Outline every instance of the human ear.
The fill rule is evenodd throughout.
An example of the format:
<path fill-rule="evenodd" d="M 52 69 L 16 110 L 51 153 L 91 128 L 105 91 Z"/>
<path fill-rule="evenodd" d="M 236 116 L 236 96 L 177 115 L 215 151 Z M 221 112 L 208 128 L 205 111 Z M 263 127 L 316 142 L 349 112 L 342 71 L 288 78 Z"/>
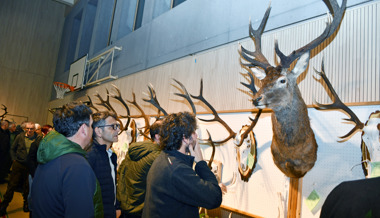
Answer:
<path fill-rule="evenodd" d="M 97 127 L 95 127 L 94 131 L 97 137 L 101 137 L 102 133 L 103 130 L 101 128 Z"/>

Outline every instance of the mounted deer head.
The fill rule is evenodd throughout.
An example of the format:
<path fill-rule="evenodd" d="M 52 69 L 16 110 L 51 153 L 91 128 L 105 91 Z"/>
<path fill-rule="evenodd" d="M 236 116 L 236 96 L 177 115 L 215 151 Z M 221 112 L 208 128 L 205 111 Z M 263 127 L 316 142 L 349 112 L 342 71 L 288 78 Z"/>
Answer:
<path fill-rule="evenodd" d="M 247 63 L 241 62 L 242 66 L 246 69 L 261 81 L 261 88 L 253 97 L 253 103 L 258 109 L 269 108 L 273 109 L 272 118 L 273 140 L 272 139 L 271 149 L 274 161 L 277 166 L 286 176 L 296 178 L 302 177 L 313 167 L 317 157 L 317 144 L 315 140 L 314 134 L 311 129 L 307 109 L 302 97 L 296 81 L 298 76 L 306 70 L 309 61 L 310 51 L 319 45 L 333 34 L 338 27 L 344 15 L 347 0 L 343 0 L 341 8 L 335 0 L 325 1 L 324 1 L 334 17 L 332 22 L 328 22 L 324 31 L 321 35 L 306 45 L 286 56 L 280 51 L 277 41 L 275 43 L 275 51 L 281 61 L 279 65 L 275 67 L 271 65 L 262 53 L 261 44 L 261 36 L 270 13 L 271 7 L 269 6 L 257 30 L 253 29 L 250 22 L 249 27 L 249 34 L 255 45 L 255 52 L 249 51 L 241 46 L 239 52 L 241 56 Z M 291 64 L 298 59 L 292 71 L 290 68 Z"/>
<path fill-rule="evenodd" d="M 362 131 L 362 140 L 361 144 L 362 160 L 362 165 L 363 171 L 366 177 L 371 175 L 372 166 L 371 163 L 380 162 L 380 110 L 376 111 L 370 114 L 369 118 L 364 125 L 351 109 L 346 106 L 340 99 L 337 94 L 330 82 L 325 73 L 323 59 L 322 64 L 320 72 L 316 70 L 315 71 L 325 82 L 329 90 L 331 91 L 333 103 L 331 104 L 321 104 L 317 102 L 316 103 L 320 109 L 324 110 L 327 109 L 340 109 L 346 112 L 350 117 L 349 119 L 343 119 L 348 121 L 356 123 L 354 127 L 349 133 L 339 138 L 344 139 L 338 142 L 342 142 L 348 139 L 355 133 L 358 131 Z"/>
<path fill-rule="evenodd" d="M 210 134 L 207 130 L 209 136 L 208 140 L 212 146 L 213 149 L 211 158 L 209 164 L 210 168 L 215 152 L 215 144 L 222 144 L 226 142 L 231 139 L 234 139 L 234 142 L 237 156 L 238 168 L 242 180 L 247 182 L 251 175 L 255 166 L 257 159 L 256 154 L 256 150 L 257 144 L 252 130 L 256 124 L 261 114 L 262 110 L 260 109 L 256 115 L 255 119 L 251 119 L 251 125 L 247 126 L 243 126 L 241 130 L 237 133 L 234 132 L 225 121 L 221 119 L 217 112 L 214 108 L 203 96 L 203 80 L 201 80 L 200 87 L 200 93 L 198 96 L 190 95 L 183 84 L 176 80 L 175 81 L 180 85 L 181 91 L 185 94 L 179 93 L 173 93 L 176 95 L 185 98 L 189 103 L 192 109 L 194 114 L 196 115 L 196 111 L 195 106 L 191 98 L 197 99 L 206 105 L 211 111 L 215 118 L 209 120 L 205 119 L 197 118 L 200 120 L 206 122 L 219 122 L 229 133 L 228 137 L 220 141 L 213 141 Z M 241 83 L 250 89 L 252 93 L 256 92 L 254 86 L 252 79 L 250 84 Z"/>

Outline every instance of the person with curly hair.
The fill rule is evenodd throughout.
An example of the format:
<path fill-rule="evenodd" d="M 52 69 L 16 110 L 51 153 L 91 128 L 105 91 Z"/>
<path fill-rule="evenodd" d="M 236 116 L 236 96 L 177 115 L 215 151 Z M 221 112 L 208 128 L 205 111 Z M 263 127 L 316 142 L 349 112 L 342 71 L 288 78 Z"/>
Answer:
<path fill-rule="evenodd" d="M 198 207 L 203 207 L 207 209 L 213 209 L 219 207 L 222 201 L 222 191 L 215 176 L 208 167 L 203 157 L 198 141 L 196 132 L 197 124 L 195 116 L 187 112 L 169 114 L 163 121 L 160 131 L 160 145 L 163 150 L 160 155 L 156 158 L 148 173 L 145 201 L 142 217 L 199 217 Z M 195 171 L 192 167 L 195 162 Z"/>

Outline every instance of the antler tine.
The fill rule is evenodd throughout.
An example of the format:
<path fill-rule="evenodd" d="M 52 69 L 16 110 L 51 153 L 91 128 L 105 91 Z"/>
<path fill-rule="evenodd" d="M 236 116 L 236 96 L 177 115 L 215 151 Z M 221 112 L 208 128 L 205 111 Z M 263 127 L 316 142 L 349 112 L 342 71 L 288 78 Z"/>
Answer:
<path fill-rule="evenodd" d="M 109 101 L 109 92 L 107 88 L 106 90 L 107 96 L 106 100 L 103 99 L 98 92 L 95 94 L 94 94 L 100 101 L 101 102 L 96 104 L 103 106 L 108 110 L 111 111 L 113 111 L 115 114 L 116 112 L 111 105 Z"/>
<path fill-rule="evenodd" d="M 276 54 L 280 57 L 281 61 L 281 66 L 286 67 L 284 68 L 289 68 L 292 62 L 301 56 L 305 52 L 313 49 L 319 45 L 333 34 L 339 26 L 343 18 L 343 17 L 346 7 L 347 0 L 343 0 L 342 5 L 340 8 L 336 0 L 324 0 L 325 3 L 329 9 L 330 12 L 334 17 L 332 22 L 327 22 L 326 28 L 325 29 L 320 36 L 315 39 L 306 45 L 292 52 L 289 56 L 285 56 L 280 50 L 278 46 L 278 42 L 276 40 L 275 44 L 275 48 Z"/>
<path fill-rule="evenodd" d="M 349 114 L 350 118 L 349 119 L 345 118 L 344 119 L 344 120 L 353 122 L 356 124 L 354 128 L 348 133 L 346 135 L 339 137 L 343 139 L 344 139 L 348 137 L 357 130 L 359 129 L 363 129 L 364 125 L 355 114 L 355 113 L 344 104 L 338 96 L 336 92 L 331 84 L 324 71 L 324 62 L 322 59 L 322 69 L 320 72 L 315 69 L 314 69 L 316 73 L 322 77 L 326 84 L 328 88 L 331 92 L 333 97 L 333 103 L 331 104 L 321 104 L 317 102 L 315 102 L 320 109 L 341 109 Z"/>
<path fill-rule="evenodd" d="M 151 137 L 149 136 L 140 129 L 138 129 L 139 133 L 145 137 L 146 138 L 153 142 L 153 139 L 149 138 Z"/>
<path fill-rule="evenodd" d="M 114 89 L 116 90 L 117 94 L 110 95 L 111 97 L 119 101 L 124 107 L 127 111 L 127 116 L 120 115 L 120 117 L 125 118 L 129 117 L 130 115 L 130 110 L 127 104 L 121 96 L 121 93 L 119 89 L 116 85 L 113 85 Z"/>
<path fill-rule="evenodd" d="M 82 102 L 88 106 L 88 107 L 92 108 L 96 111 L 100 111 L 93 105 L 92 99 L 86 94 L 86 95 L 88 99 L 88 101 L 87 101 Z"/>
<path fill-rule="evenodd" d="M 192 109 L 193 114 L 196 115 L 196 109 L 194 104 L 192 100 L 191 99 L 190 95 L 185 87 L 182 83 L 175 79 L 172 79 L 176 82 L 181 86 L 182 90 L 185 93 L 183 94 L 179 93 L 175 93 L 173 94 L 181 97 L 182 97 L 186 99 L 190 105 Z"/>
<path fill-rule="evenodd" d="M 212 142 L 212 138 L 211 135 L 207 129 L 206 130 L 207 132 L 209 137 L 208 140 L 210 143 L 212 147 L 212 153 L 209 161 L 208 166 L 210 169 L 213 167 L 211 166 L 214 159 L 215 153 L 215 145 L 213 141 Z"/>
<path fill-rule="evenodd" d="M 0 115 L 1 118 L 5 118 L 5 115 L 8 113 L 7 108 L 4 104 L 2 104 L 3 108 L 2 106 L 2 110 L 4 110 L 4 114 Z"/>
<path fill-rule="evenodd" d="M 230 139 L 235 137 L 236 135 L 236 133 L 230 128 L 226 122 L 221 119 L 216 111 L 212 106 L 203 96 L 203 79 L 201 79 L 200 90 L 200 94 L 197 96 L 191 95 L 191 97 L 199 100 L 205 104 L 212 112 L 214 116 L 214 118 L 210 120 L 203 119 L 199 118 L 198 119 L 205 122 L 211 122 L 216 121 L 223 125 L 229 133 L 229 136 L 225 139 L 221 141 L 216 142 L 214 142 L 219 144 L 227 142 Z"/>
<path fill-rule="evenodd" d="M 242 65 L 249 67 L 259 67 L 265 70 L 269 67 L 271 66 L 268 61 L 262 53 L 261 46 L 261 36 L 263 32 L 271 10 L 270 3 L 266 11 L 258 29 L 254 30 L 251 25 L 251 21 L 250 19 L 249 26 L 249 33 L 250 37 L 254 42 L 255 46 L 255 50 L 256 51 L 252 52 L 246 49 L 241 45 L 239 45 L 239 52 L 242 58 L 251 63 L 249 64 L 243 63 L 241 62 Z M 248 56 L 252 56 L 254 58 L 252 58 Z"/>
<path fill-rule="evenodd" d="M 249 132 L 251 132 L 257 123 L 260 116 L 262 112 L 262 109 L 259 109 L 258 113 L 256 114 L 255 119 L 249 118 L 252 122 L 251 124 L 241 136 L 241 138 L 239 144 L 238 143 L 237 147 L 240 147 L 242 144 L 245 138 L 248 136 Z"/>
<path fill-rule="evenodd" d="M 251 90 L 252 94 L 258 93 L 257 92 L 257 91 L 255 87 L 254 81 L 254 77 L 253 77 L 252 73 L 248 72 L 248 74 L 250 78 L 250 82 L 249 84 L 242 82 L 240 83 Z"/>
<path fill-rule="evenodd" d="M 145 124 L 145 132 L 147 132 L 150 128 L 149 119 L 148 117 L 142 109 L 138 104 L 136 101 L 135 93 L 133 92 L 132 91 L 133 100 L 131 101 L 127 100 L 128 102 L 132 104 L 140 111 L 141 115 L 139 116 L 132 116 L 130 117 L 140 118 L 144 118 Z"/>
<path fill-rule="evenodd" d="M 130 124 L 131 130 L 131 136 L 132 140 L 131 138 L 131 143 L 136 142 L 137 138 L 136 140 L 136 124 L 135 120 L 132 120 Z"/>
<path fill-rule="evenodd" d="M 152 85 L 150 86 L 148 86 L 149 91 L 150 95 L 149 94 L 150 98 L 151 99 L 141 99 L 144 100 L 146 102 L 150 103 L 160 111 L 165 115 L 163 116 L 167 116 L 168 115 L 166 111 L 161 107 L 157 99 L 155 90 L 153 89 Z M 159 113 L 158 111 L 158 115 L 159 117 Z"/>
<path fill-rule="evenodd" d="M 130 114 L 130 110 L 128 106 L 124 100 L 121 96 L 121 93 L 119 89 L 116 85 L 112 84 L 112 86 L 113 86 L 117 93 L 118 94 L 114 94 L 112 95 L 111 93 L 111 97 L 112 97 L 120 102 L 124 107 L 127 111 L 127 116 L 121 115 L 118 116 L 121 118 L 128 118 L 127 122 L 126 123 L 123 127 L 123 130 L 126 130 L 128 127 L 131 120 Z"/>

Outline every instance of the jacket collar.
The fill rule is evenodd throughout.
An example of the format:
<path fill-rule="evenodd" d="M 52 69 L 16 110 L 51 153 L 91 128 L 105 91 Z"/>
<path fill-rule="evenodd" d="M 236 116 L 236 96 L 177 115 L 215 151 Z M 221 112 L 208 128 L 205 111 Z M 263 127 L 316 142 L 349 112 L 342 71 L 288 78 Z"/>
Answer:
<path fill-rule="evenodd" d="M 189 155 L 182 154 L 182 153 L 176 150 L 165 150 L 164 152 L 172 156 L 176 156 L 175 157 L 180 159 L 184 161 L 187 165 L 192 166 L 194 161 L 194 157 Z"/>

